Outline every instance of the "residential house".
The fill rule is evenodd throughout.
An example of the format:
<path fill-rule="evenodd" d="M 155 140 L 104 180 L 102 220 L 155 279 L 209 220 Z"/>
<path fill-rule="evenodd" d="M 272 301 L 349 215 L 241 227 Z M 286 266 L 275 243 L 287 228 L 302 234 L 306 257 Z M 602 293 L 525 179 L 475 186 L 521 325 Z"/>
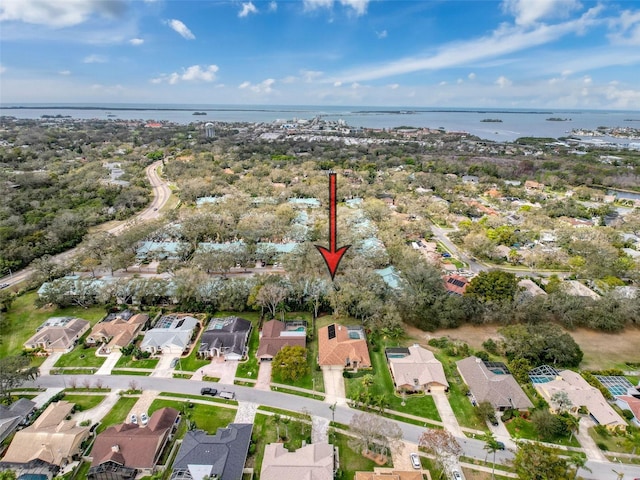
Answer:
<path fill-rule="evenodd" d="M 162 353 L 181 355 L 188 347 L 195 330 L 199 324 L 199 320 L 189 315 L 180 314 L 176 315 L 165 315 L 159 319 L 154 327 L 146 332 L 140 347 L 143 351 L 147 351 L 153 354 Z"/>
<path fill-rule="evenodd" d="M 640 427 L 640 392 L 638 397 L 628 395 L 624 395 L 616 397 L 616 404 L 623 410 L 628 410 L 633 413 L 633 417 L 631 421 L 636 427 Z"/>
<path fill-rule="evenodd" d="M 266 445 L 260 475 L 260 480 L 298 480 L 302 479 L 323 480 L 333 480 L 336 467 L 336 454 L 333 445 L 326 443 L 315 443 L 304 446 L 292 452 L 288 451 L 281 442 Z"/>
<path fill-rule="evenodd" d="M 355 472 L 354 480 L 423 480 L 423 475 L 420 470 L 404 471 L 388 468 L 375 467 L 373 471 L 359 471 Z"/>
<path fill-rule="evenodd" d="M 543 191 L 545 186 L 544 184 L 531 180 L 527 180 L 524 185 L 526 190 L 529 191 Z"/>
<path fill-rule="evenodd" d="M 600 295 L 588 287 L 577 280 L 565 280 L 560 286 L 567 295 L 582 297 L 588 297 L 596 300 L 600 298 Z"/>
<path fill-rule="evenodd" d="M 74 404 L 66 401 L 58 401 L 50 404 L 32 424 L 16 433 L 0 465 L 0 469 L 4 466 L 16 467 L 38 461 L 56 467 L 62 467 L 76 459 L 81 452 L 81 444 L 89 435 L 89 427 L 78 427 L 75 420 L 66 420 L 73 410 Z"/>
<path fill-rule="evenodd" d="M 90 327 L 90 323 L 83 319 L 67 317 L 56 317 L 57 322 L 50 324 L 44 323 L 35 334 L 24 343 L 24 347 L 28 349 L 35 349 L 39 348 L 48 353 L 53 353 L 60 352 L 65 353 L 71 351 L 77 342 Z"/>
<path fill-rule="evenodd" d="M 479 178 L 478 176 L 470 175 L 466 175 L 462 176 L 462 181 L 463 183 L 472 184 L 478 184 L 479 182 Z"/>
<path fill-rule="evenodd" d="M 0 443 L 12 433 L 19 425 L 24 424 L 35 408 L 35 403 L 25 398 L 20 398 L 9 406 L 0 405 Z"/>
<path fill-rule="evenodd" d="M 436 359 L 433 353 L 417 344 L 415 344 L 407 348 L 387 348 L 385 352 L 396 390 L 410 392 L 431 392 L 432 390 L 447 391 L 449 387 L 441 362 Z"/>
<path fill-rule="evenodd" d="M 132 479 L 139 475 L 151 475 L 179 419 L 179 410 L 165 407 L 157 410 L 151 415 L 146 426 L 132 423 L 124 423 L 108 428 L 97 436 L 91 452 L 92 462 L 87 478 L 94 480 L 107 480 Z"/>
<path fill-rule="evenodd" d="M 103 343 L 106 353 L 110 353 L 128 345 L 135 339 L 145 326 L 149 319 L 148 315 L 144 314 L 109 315 L 102 321 L 96 324 L 87 338 L 87 344 L 94 344 Z"/>
<path fill-rule="evenodd" d="M 188 431 L 183 440 L 173 465 L 173 469 L 170 480 L 201 480 L 206 476 L 220 480 L 237 480 L 242 478 L 251 438 L 253 424 L 233 423 L 224 428 L 219 428 L 215 435 L 210 435 L 201 430 Z"/>
<path fill-rule="evenodd" d="M 598 389 L 592 386 L 579 374 L 570 370 L 556 371 L 551 367 L 547 367 L 554 375 L 549 375 L 547 381 L 538 380 L 534 385 L 539 394 L 548 402 L 552 411 L 554 410 L 552 398 L 557 392 L 565 392 L 571 401 L 570 413 L 577 414 L 581 407 L 586 408 L 591 418 L 599 425 L 603 425 L 610 429 L 626 428 L 627 424 L 612 407 Z"/>
<path fill-rule="evenodd" d="M 271 361 L 276 354 L 285 346 L 295 346 L 306 347 L 306 326 L 304 322 L 284 322 L 274 319 L 265 323 L 260 334 L 260 341 L 257 356 L 260 361 Z"/>
<path fill-rule="evenodd" d="M 371 364 L 364 332 L 363 328 L 358 326 L 350 326 L 348 327 L 336 324 L 332 324 L 318 329 L 318 362 L 321 367 L 343 369 L 371 368 Z"/>
<path fill-rule="evenodd" d="M 520 287 L 527 295 L 532 297 L 542 295 L 548 295 L 545 291 L 534 282 L 530 279 L 523 279 L 518 282 L 518 287 Z"/>
<path fill-rule="evenodd" d="M 252 326 L 250 321 L 239 317 L 231 316 L 230 317 L 216 318 L 211 319 L 206 329 L 201 336 L 198 354 L 206 358 L 223 357 L 227 360 L 240 360 L 247 355 L 247 346 Z"/>
<path fill-rule="evenodd" d="M 456 274 L 452 274 L 443 276 L 444 284 L 445 288 L 449 294 L 457 295 L 462 296 L 464 293 L 469 283 L 468 279 L 466 277 Z"/>
<path fill-rule="evenodd" d="M 476 356 L 471 356 L 456 362 L 457 368 L 463 380 L 468 386 L 472 397 L 472 401 L 476 404 L 486 401 L 490 402 L 496 410 L 504 410 L 510 408 L 521 410 L 525 410 L 534 406 L 504 364 L 499 362 L 486 362 Z"/>

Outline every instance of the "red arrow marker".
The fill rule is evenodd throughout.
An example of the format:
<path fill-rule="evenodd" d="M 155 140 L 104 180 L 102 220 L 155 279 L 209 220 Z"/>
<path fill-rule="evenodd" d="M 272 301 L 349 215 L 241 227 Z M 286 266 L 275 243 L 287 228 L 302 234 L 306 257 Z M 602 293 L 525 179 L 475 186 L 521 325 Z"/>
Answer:
<path fill-rule="evenodd" d="M 344 246 L 336 250 L 337 238 L 337 203 L 336 194 L 337 186 L 335 173 L 329 173 L 329 250 L 316 244 L 316 247 L 323 257 L 333 280 L 340 261 L 350 245 Z"/>

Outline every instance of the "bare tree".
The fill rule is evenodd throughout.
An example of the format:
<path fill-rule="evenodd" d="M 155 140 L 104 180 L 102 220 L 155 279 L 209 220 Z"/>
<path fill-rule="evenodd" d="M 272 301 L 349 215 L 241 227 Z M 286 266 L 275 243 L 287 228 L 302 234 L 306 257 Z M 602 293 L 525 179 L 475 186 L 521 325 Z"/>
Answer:
<path fill-rule="evenodd" d="M 419 446 L 424 447 L 427 451 L 435 456 L 437 462 L 442 469 L 444 469 L 446 459 L 450 457 L 457 457 L 461 455 L 463 451 L 460 445 L 451 433 L 443 429 L 429 429 L 422 434 L 419 441 Z"/>
<path fill-rule="evenodd" d="M 100 389 L 102 389 L 104 385 L 104 383 L 102 379 L 100 378 L 98 378 L 95 383 L 95 388 Z"/>
<path fill-rule="evenodd" d="M 399 426 L 394 422 L 390 421 L 378 416 L 365 413 L 353 415 L 350 425 L 350 430 L 355 436 L 350 442 L 350 446 L 355 449 L 366 453 L 372 450 L 381 454 L 388 452 L 389 448 L 401 440 L 402 436 L 402 432 Z"/>
<path fill-rule="evenodd" d="M 267 309 L 271 313 L 272 317 L 276 317 L 277 309 L 280 303 L 286 299 L 289 292 L 285 287 L 277 284 L 267 284 L 262 286 L 256 296 L 256 303 L 262 307 Z"/>

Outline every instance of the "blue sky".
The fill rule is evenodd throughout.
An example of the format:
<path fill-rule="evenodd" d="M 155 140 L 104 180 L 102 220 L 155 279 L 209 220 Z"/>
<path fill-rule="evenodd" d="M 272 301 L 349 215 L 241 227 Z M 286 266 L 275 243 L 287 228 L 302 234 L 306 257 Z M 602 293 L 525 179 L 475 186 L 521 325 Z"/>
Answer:
<path fill-rule="evenodd" d="M 228 1 L 221 0 L 2 0 L 0 7 L 0 103 L 40 102 L 167 103 L 451 107 L 530 107 L 640 110 L 640 1 L 520 0 L 485 1 L 321 0 Z"/>

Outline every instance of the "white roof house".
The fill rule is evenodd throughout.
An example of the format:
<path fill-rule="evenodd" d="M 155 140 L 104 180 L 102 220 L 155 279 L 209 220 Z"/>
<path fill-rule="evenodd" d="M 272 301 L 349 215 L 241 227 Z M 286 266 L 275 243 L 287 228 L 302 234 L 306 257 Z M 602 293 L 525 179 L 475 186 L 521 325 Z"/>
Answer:
<path fill-rule="evenodd" d="M 199 323 L 197 319 L 188 315 L 168 315 L 160 318 L 153 329 L 147 331 L 141 344 L 141 350 L 153 353 L 164 353 L 181 354 L 185 351 L 189 344 L 194 330 Z"/>
<path fill-rule="evenodd" d="M 386 353 L 389 365 L 394 382 L 397 389 L 410 390 L 420 390 L 429 391 L 433 388 L 448 389 L 449 385 L 446 378 L 443 367 L 440 361 L 436 359 L 432 352 L 416 344 L 415 344 L 406 349 L 387 349 Z M 407 351 L 406 356 L 403 350 Z"/>
<path fill-rule="evenodd" d="M 316 443 L 307 445 L 293 452 L 289 452 L 281 443 L 266 444 L 260 476 L 261 480 L 334 480 L 334 447 L 327 443 Z"/>

